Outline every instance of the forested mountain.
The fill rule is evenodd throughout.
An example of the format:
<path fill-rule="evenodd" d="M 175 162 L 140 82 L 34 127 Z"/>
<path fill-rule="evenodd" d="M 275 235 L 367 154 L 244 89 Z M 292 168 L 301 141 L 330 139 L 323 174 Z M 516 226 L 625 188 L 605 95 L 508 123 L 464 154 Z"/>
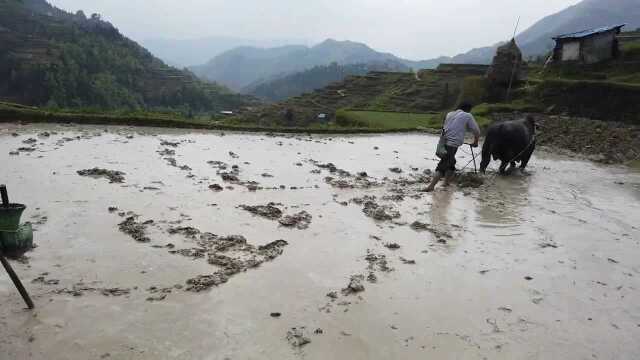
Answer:
<path fill-rule="evenodd" d="M 332 83 L 341 81 L 350 76 L 361 76 L 373 71 L 398 72 L 409 72 L 411 69 L 405 65 L 397 62 L 387 61 L 389 62 L 375 62 L 363 64 L 355 64 L 341 65 L 335 62 L 326 66 L 317 66 L 310 69 L 268 82 L 261 83 L 256 86 L 244 89 L 244 92 L 265 100 L 272 101 L 278 101 L 282 100 L 318 89 L 322 88 Z"/>
<path fill-rule="evenodd" d="M 168 66 L 133 41 L 125 37 L 110 23 L 102 20 L 97 13 L 88 17 L 80 11 L 75 15 L 56 8 L 42 0 L 0 0 L 0 99 L 33 105 L 45 105 L 53 107 L 95 107 L 105 109 L 128 108 L 186 108 L 197 111 L 237 108 L 247 102 L 245 97 L 232 94 L 224 87 L 211 83 L 202 82 L 189 72 L 178 70 Z"/>
<path fill-rule="evenodd" d="M 640 28 L 640 0 L 584 0 L 576 5 L 567 8 L 557 13 L 544 18 L 518 35 L 516 39 L 526 58 L 542 56 L 551 50 L 554 45 L 553 36 L 610 25 L 627 24 L 625 29 L 629 31 Z M 497 47 L 501 44 L 497 44 L 489 47 L 478 48 L 451 58 L 439 59 L 444 62 L 459 63 L 475 63 L 486 64 L 490 63 Z"/>
<path fill-rule="evenodd" d="M 408 67 L 417 69 L 426 68 L 433 68 L 438 65 L 438 61 L 426 62 L 418 62 L 401 59 L 391 54 L 378 52 L 363 44 L 350 41 L 338 41 L 329 39 L 313 47 L 301 46 L 289 46 L 267 49 L 248 47 L 240 47 L 224 53 L 216 57 L 205 65 L 192 67 L 193 72 L 202 78 L 221 83 L 239 92 L 246 87 L 261 82 L 269 82 L 288 75 L 318 66 L 325 66 L 335 62 L 341 65 L 389 62 L 400 63 Z"/>

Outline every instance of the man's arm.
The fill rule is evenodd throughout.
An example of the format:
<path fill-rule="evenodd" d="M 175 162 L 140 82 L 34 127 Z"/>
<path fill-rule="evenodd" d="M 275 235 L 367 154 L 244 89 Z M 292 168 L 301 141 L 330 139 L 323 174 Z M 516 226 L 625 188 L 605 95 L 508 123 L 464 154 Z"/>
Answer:
<path fill-rule="evenodd" d="M 472 114 L 469 114 L 469 118 L 467 124 L 467 128 L 473 133 L 474 137 L 474 141 L 472 145 L 473 147 L 477 147 L 479 143 L 479 140 L 481 133 L 480 129 L 475 119 Z"/>

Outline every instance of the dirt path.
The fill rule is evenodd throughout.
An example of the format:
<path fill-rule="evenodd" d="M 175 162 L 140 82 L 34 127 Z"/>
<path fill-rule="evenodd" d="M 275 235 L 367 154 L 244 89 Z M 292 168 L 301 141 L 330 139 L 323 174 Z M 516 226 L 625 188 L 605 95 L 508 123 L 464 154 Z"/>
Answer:
<path fill-rule="evenodd" d="M 5 180 L 15 200 L 29 205 L 23 219 L 36 223 L 35 249 L 14 265 L 38 305 L 34 312 L 25 311 L 8 278 L 0 273 L 0 359 L 329 359 L 425 359 L 634 358 L 640 356 L 640 303 L 640 227 L 640 175 L 624 168 L 607 167 L 540 152 L 531 163 L 531 173 L 507 178 L 489 176 L 481 187 L 455 187 L 430 194 L 421 192 L 436 161 L 430 155 L 437 138 L 419 135 L 391 135 L 342 137 L 215 133 L 109 127 L 16 126 L 0 129 L 0 162 L 9 173 Z M 111 183 L 102 174 L 121 174 L 123 178 Z M 80 176 L 77 171 L 97 168 L 102 171 Z M 9 154 L 27 145 L 32 150 Z"/>

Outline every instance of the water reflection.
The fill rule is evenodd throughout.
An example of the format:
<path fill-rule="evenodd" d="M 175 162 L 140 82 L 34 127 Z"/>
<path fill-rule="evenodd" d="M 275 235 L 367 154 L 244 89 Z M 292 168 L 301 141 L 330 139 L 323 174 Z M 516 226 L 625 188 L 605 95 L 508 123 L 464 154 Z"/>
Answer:
<path fill-rule="evenodd" d="M 433 201 L 430 214 L 432 224 L 449 224 L 450 218 L 449 218 L 453 196 L 453 193 L 452 189 L 447 189 L 444 191 L 437 191 L 433 193 Z"/>
<path fill-rule="evenodd" d="M 498 176 L 489 180 L 488 186 L 481 192 L 478 198 L 478 205 L 477 209 L 478 221 L 482 224 L 492 226 L 514 225 L 522 222 L 521 209 L 525 207 L 528 201 L 531 181 L 532 176 L 527 174 L 518 174 L 506 177 Z"/>

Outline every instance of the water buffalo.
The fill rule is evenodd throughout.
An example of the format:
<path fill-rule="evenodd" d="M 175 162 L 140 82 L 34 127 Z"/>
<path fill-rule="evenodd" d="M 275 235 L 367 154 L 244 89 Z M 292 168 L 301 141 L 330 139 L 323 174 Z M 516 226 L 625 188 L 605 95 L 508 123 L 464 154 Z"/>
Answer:
<path fill-rule="evenodd" d="M 510 173 L 516 166 L 516 162 L 521 162 L 520 169 L 525 169 L 535 149 L 536 143 L 535 133 L 536 127 L 535 120 L 531 115 L 522 120 L 508 121 L 494 124 L 489 127 L 485 141 L 482 150 L 481 172 L 484 173 L 492 158 L 502 162 L 499 169 L 501 174 Z M 506 169 L 509 164 L 508 172 Z"/>

